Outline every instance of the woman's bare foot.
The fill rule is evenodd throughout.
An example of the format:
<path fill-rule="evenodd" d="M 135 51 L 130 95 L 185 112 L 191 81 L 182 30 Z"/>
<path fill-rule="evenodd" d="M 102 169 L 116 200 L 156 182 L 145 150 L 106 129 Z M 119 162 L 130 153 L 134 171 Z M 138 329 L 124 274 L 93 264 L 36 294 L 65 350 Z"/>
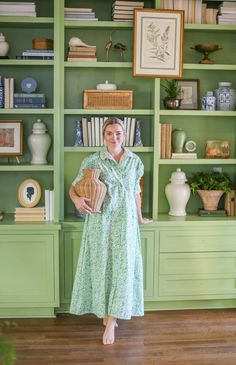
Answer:
<path fill-rule="evenodd" d="M 115 332 L 116 322 L 116 318 L 112 317 L 113 316 L 108 316 L 107 319 L 106 323 L 106 327 L 103 336 L 103 344 L 105 345 L 109 345 L 114 343 L 115 339 Z"/>
<path fill-rule="evenodd" d="M 103 319 L 103 325 L 106 326 L 107 324 L 107 323 L 109 316 L 105 316 Z M 115 327 L 118 327 L 118 324 L 116 320 L 115 325 Z"/>

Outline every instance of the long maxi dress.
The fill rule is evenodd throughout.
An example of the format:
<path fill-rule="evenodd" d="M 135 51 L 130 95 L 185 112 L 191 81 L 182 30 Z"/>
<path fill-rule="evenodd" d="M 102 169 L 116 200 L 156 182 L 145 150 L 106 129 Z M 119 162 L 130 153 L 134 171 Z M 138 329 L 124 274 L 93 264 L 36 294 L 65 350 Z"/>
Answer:
<path fill-rule="evenodd" d="M 143 173 L 143 165 L 139 157 L 126 148 L 119 163 L 117 163 L 110 153 L 105 148 L 84 159 L 77 177 L 73 182 L 73 186 L 83 178 L 83 168 L 97 168 L 101 170 L 100 180 L 107 185 L 107 193 L 100 213 L 86 214 L 78 263 L 73 287 L 70 312 L 77 315 L 88 313 L 92 313 L 101 318 L 108 315 L 123 319 L 129 319 L 133 316 L 140 316 L 144 315 L 143 302 L 143 281 L 141 247 L 140 235 L 135 197 L 140 191 L 139 181 Z"/>

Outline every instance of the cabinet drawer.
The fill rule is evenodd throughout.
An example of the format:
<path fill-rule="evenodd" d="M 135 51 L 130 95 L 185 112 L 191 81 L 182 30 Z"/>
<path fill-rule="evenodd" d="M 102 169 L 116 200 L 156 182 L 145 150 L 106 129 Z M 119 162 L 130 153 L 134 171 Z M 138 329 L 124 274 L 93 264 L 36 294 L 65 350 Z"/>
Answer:
<path fill-rule="evenodd" d="M 184 252 L 223 251 L 234 251 L 236 248 L 236 231 L 232 229 L 230 230 L 222 227 L 220 230 L 185 230 L 163 231 L 160 232 L 160 252 Z"/>
<path fill-rule="evenodd" d="M 206 274 L 226 274 L 231 273 L 236 274 L 236 252 L 229 252 L 225 253 L 193 253 L 161 254 L 160 257 L 159 271 L 160 275 L 165 275 Z"/>

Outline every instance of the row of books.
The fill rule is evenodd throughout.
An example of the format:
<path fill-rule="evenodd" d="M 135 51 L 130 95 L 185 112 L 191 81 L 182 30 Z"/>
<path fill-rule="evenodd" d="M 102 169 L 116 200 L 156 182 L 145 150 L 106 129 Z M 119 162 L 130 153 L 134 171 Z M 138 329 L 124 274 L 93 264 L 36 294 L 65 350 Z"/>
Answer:
<path fill-rule="evenodd" d="M 41 60 L 53 60 L 54 58 L 54 51 L 52 50 L 38 50 L 30 49 L 32 50 L 27 50 L 23 51 L 21 55 L 17 55 L 16 58 L 17 59 L 24 59 Z"/>
<path fill-rule="evenodd" d="M 100 147 L 104 145 L 103 136 L 102 131 L 104 123 L 108 117 L 93 117 L 89 118 L 85 117 L 82 117 L 81 128 L 81 133 L 84 147 Z M 126 133 L 126 137 L 124 143 L 125 146 L 134 146 L 137 123 L 136 118 L 130 117 L 124 117 L 123 121 Z"/>
<path fill-rule="evenodd" d="M 8 108 L 6 109 L 13 108 L 45 108 L 46 106 L 46 98 L 44 93 L 15 93 L 14 90 L 14 78 L 10 78 L 6 77 L 3 79 L 4 93 L 4 108 Z"/>
<path fill-rule="evenodd" d="M 69 46 L 68 50 L 68 54 L 67 61 L 97 61 L 96 50 L 96 46 Z"/>
<path fill-rule="evenodd" d="M 201 0 L 162 0 L 162 2 L 161 6 L 163 9 L 178 10 L 184 10 L 184 19 L 185 23 L 194 23 L 201 24 L 199 23 L 215 24 L 217 20 L 217 16 L 218 10 L 217 8 L 212 8 Z"/>
<path fill-rule="evenodd" d="M 0 16 L 25 16 L 36 17 L 36 6 L 34 2 L 0 2 Z"/>
<path fill-rule="evenodd" d="M 229 2 L 225 1 L 221 3 L 219 7 L 219 13 L 217 18 L 218 24 L 235 24 L 236 22 L 236 2 Z"/>
<path fill-rule="evenodd" d="M 115 21 L 133 21 L 134 15 L 134 8 L 143 8 L 144 6 L 144 2 L 140 1 L 130 1 L 116 0 L 112 5 L 112 20 Z"/>
<path fill-rule="evenodd" d="M 196 159 L 197 157 L 197 153 L 193 152 L 182 152 L 180 153 L 172 152 L 172 124 L 168 123 L 162 123 L 160 126 L 160 158 L 163 159 Z"/>
<path fill-rule="evenodd" d="M 92 8 L 71 8 L 65 7 L 64 10 L 64 19 L 67 20 L 98 20 L 98 18 L 96 18 L 95 13 Z"/>
<path fill-rule="evenodd" d="M 14 216 L 14 220 L 17 222 L 34 222 L 53 221 L 54 219 L 54 191 L 52 190 L 46 189 L 45 192 L 45 206 L 39 206 L 30 208 L 24 207 L 16 207 L 15 209 Z"/>

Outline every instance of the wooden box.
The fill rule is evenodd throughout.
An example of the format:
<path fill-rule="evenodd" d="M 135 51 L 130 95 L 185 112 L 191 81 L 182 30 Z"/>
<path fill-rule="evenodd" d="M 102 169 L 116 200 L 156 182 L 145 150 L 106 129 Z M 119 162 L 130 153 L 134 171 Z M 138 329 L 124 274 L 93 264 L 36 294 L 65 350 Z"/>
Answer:
<path fill-rule="evenodd" d="M 52 50 L 53 48 L 53 41 L 52 39 L 44 38 L 36 38 L 32 40 L 32 46 L 34 50 Z"/>
<path fill-rule="evenodd" d="M 129 90 L 113 90 L 115 91 L 107 90 L 84 90 L 83 101 L 83 108 L 88 109 L 132 109 L 133 101 L 133 91 Z"/>

